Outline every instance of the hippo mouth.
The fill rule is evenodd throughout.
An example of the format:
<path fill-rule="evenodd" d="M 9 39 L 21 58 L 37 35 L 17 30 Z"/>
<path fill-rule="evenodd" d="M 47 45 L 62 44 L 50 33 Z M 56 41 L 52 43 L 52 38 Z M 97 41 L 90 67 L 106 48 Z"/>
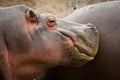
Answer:
<path fill-rule="evenodd" d="M 94 57 L 91 55 L 89 51 L 90 51 L 90 47 L 89 49 L 83 45 L 74 37 L 76 35 L 73 33 L 74 34 L 70 33 L 66 33 L 62 32 L 62 35 L 69 39 L 68 44 L 69 44 L 69 48 L 68 49 L 70 54 L 71 52 L 72 56 L 74 56 L 76 58 L 81 60 L 82 59 L 90 61 L 93 60 Z"/>

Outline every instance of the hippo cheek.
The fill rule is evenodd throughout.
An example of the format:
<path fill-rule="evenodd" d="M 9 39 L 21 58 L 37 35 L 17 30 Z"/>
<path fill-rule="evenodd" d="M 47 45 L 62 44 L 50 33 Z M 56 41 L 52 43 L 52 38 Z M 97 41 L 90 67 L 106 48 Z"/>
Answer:
<path fill-rule="evenodd" d="M 63 46 L 64 50 L 64 55 L 62 60 L 60 64 L 60 65 L 65 66 L 71 66 L 75 67 L 77 66 L 81 66 L 86 63 L 94 59 L 95 54 L 96 55 L 98 48 L 99 38 L 98 33 L 94 25 L 90 24 L 79 24 L 67 21 L 63 20 L 65 21 L 60 20 L 59 22 L 58 20 L 58 25 L 59 25 L 58 29 L 64 37 L 64 39 L 67 39 L 62 41 L 65 43 L 66 41 L 66 44 L 62 44 L 65 46 Z"/>

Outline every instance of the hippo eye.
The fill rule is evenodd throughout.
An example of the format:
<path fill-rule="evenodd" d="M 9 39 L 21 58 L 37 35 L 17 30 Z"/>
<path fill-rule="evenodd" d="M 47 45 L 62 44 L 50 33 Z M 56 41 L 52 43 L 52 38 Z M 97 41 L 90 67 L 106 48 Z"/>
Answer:
<path fill-rule="evenodd" d="M 47 18 L 47 26 L 51 29 L 55 29 L 57 24 L 56 22 L 56 18 L 51 16 Z"/>

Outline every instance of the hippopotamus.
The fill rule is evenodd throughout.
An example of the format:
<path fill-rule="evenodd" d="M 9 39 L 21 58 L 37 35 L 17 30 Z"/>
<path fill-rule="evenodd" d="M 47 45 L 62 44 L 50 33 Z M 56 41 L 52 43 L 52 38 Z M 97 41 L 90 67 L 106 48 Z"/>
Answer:
<path fill-rule="evenodd" d="M 100 38 L 99 48 L 97 54 L 94 59 L 95 60 L 91 61 L 84 65 L 78 68 L 64 67 L 59 66 L 49 70 L 45 78 L 47 78 L 44 80 L 120 80 L 120 43 L 120 1 L 108 1 L 110 2 L 105 2 L 89 5 L 79 9 L 70 14 L 66 17 L 64 19 L 79 23 L 85 24 L 87 23 L 91 23 L 95 25 L 98 31 Z"/>
<path fill-rule="evenodd" d="M 37 79 L 38 76 L 44 74 L 45 70 L 54 67 L 58 65 L 63 66 L 67 66 L 78 67 L 83 65 L 88 62 L 93 60 L 97 52 L 99 43 L 99 36 L 95 26 L 94 25 L 89 23 L 87 24 L 81 24 L 70 21 L 57 19 L 54 15 L 47 13 L 41 13 L 38 11 L 23 5 L 18 5 L 9 7 L 1 8 L 0 9 L 0 76 L 1 80 L 33 80 Z"/>

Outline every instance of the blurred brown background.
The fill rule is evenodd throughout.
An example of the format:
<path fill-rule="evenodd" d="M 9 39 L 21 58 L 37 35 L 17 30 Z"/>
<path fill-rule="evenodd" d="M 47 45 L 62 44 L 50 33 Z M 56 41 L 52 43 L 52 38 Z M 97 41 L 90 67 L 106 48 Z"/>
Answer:
<path fill-rule="evenodd" d="M 87 5 L 100 2 L 111 1 L 116 1 L 114 0 L 0 0 L 0 7 L 4 7 L 18 4 L 23 4 L 38 10 L 43 13 L 43 12 L 47 13 L 45 12 L 51 13 L 55 15 L 60 18 L 64 17 L 65 16 L 70 13 L 76 9 L 80 8 Z"/>

